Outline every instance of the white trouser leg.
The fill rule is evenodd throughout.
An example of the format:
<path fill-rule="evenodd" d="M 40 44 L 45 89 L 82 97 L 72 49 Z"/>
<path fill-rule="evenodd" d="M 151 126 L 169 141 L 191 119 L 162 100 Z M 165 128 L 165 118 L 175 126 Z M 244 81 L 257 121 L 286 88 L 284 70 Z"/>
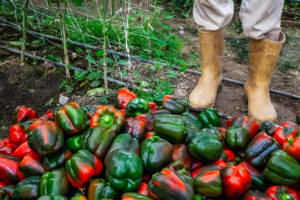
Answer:
<path fill-rule="evenodd" d="M 243 0 L 242 3 L 239 14 L 242 21 L 242 24 L 245 35 L 253 39 L 258 39 L 267 38 L 271 40 L 276 42 L 278 41 L 281 29 L 281 16 L 284 3 L 284 0 Z"/>
<path fill-rule="evenodd" d="M 195 22 L 199 25 L 200 29 L 207 31 L 214 31 L 219 30 L 223 28 L 229 24 L 232 18 L 234 11 L 234 5 L 232 0 L 195 0 L 194 4 L 193 13 L 194 18 Z"/>

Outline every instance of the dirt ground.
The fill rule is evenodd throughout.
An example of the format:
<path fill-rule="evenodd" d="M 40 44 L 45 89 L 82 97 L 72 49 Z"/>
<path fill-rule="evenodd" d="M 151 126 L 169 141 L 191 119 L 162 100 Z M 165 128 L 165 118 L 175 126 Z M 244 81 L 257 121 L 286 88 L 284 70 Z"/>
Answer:
<path fill-rule="evenodd" d="M 19 56 L 0 49 L 0 139 L 8 133 L 8 129 L 12 124 L 11 119 L 13 109 L 19 105 L 24 105 L 32 108 L 41 114 L 54 107 L 58 104 L 58 100 L 61 95 L 69 96 L 70 101 L 75 101 L 82 104 L 99 104 L 97 98 L 86 95 L 86 88 L 78 89 L 72 94 L 67 94 L 59 87 L 63 79 L 63 70 L 56 70 L 52 73 L 47 64 L 40 63 L 36 64 L 30 62 L 28 66 L 21 67 L 19 64 Z M 287 40 L 281 53 L 277 68 L 272 78 L 271 88 L 300 95 L 300 57 L 298 56 L 300 51 L 300 34 L 299 23 L 290 23 L 288 17 L 283 17 L 283 30 L 287 36 Z M 226 29 L 225 36 L 225 46 L 223 62 L 223 77 L 244 81 L 247 75 L 248 39 L 244 37 L 242 33 L 238 33 L 234 31 L 235 27 L 235 18 L 231 25 Z M 243 98 L 244 94 L 243 87 L 236 85 L 224 82 L 222 90 L 219 92 L 215 106 L 220 111 L 229 115 L 247 115 L 247 105 Z M 177 17 L 166 22 L 174 28 L 183 27 L 185 31 L 184 38 L 185 42 L 182 52 L 184 56 L 193 51 L 199 52 L 199 44 L 196 26 L 192 18 L 183 18 Z M 272 94 L 270 95 L 278 113 L 278 123 L 285 121 L 295 121 L 295 116 L 296 110 L 300 109 L 300 100 L 297 100 Z M 199 77 L 189 73 L 181 73 L 172 82 L 175 87 L 174 94 L 180 98 L 187 98 L 192 89 L 197 83 Z M 156 74 L 152 72 L 141 63 L 135 63 L 133 67 L 140 72 L 141 76 L 148 77 L 149 75 L 153 77 L 159 77 L 163 76 L 164 72 L 160 71 Z M 288 63 L 296 63 L 296 67 L 288 71 L 288 73 L 282 73 L 279 69 L 282 63 Z M 0 37 L 0 44 L 7 44 L 7 38 Z M 119 87 L 111 85 L 115 92 Z M 18 34 L 14 35 L 9 36 L 19 38 Z M 2 30 L 5 31 L 10 35 L 10 31 Z M 110 100 L 114 99 L 112 95 Z M 51 70 L 54 67 L 50 66 Z"/>

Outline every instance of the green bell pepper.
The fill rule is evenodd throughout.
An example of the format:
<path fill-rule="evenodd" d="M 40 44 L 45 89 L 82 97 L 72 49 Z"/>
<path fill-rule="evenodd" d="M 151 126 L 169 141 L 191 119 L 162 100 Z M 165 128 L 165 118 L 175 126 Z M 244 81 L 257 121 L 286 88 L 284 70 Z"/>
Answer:
<path fill-rule="evenodd" d="M 64 143 L 64 133 L 55 123 L 51 121 L 46 121 L 39 126 L 28 134 L 28 146 L 33 150 L 37 152 L 42 156 L 53 154 L 60 151 L 63 147 Z"/>
<path fill-rule="evenodd" d="M 160 172 L 154 175 L 148 184 L 148 190 L 149 196 L 157 200 L 172 200 L 176 199 L 189 200 L 193 200 L 194 196 L 194 182 L 192 178 L 189 174 L 185 174 L 184 172 L 185 170 L 179 171 L 181 172 L 171 170 L 167 168 L 165 168 Z"/>
<path fill-rule="evenodd" d="M 200 132 L 194 135 L 193 135 L 190 141 L 188 146 L 191 156 L 201 161 L 208 162 L 215 161 L 219 159 L 221 155 L 223 150 L 223 146 L 221 142 L 218 140 L 217 136 L 213 134 L 209 134 L 205 132 Z"/>
<path fill-rule="evenodd" d="M 169 111 L 173 114 L 181 115 L 184 111 L 185 113 L 187 103 L 184 101 L 176 98 L 170 95 L 166 95 L 163 101 L 163 109 L 165 109 Z"/>
<path fill-rule="evenodd" d="M 223 191 L 222 184 L 223 184 L 222 180 L 221 173 L 220 174 L 221 167 L 215 164 L 211 164 L 203 167 L 197 170 L 197 175 L 194 177 L 195 191 L 200 194 L 209 197 L 217 197 L 221 195 Z"/>
<path fill-rule="evenodd" d="M 66 144 L 68 147 L 72 152 L 76 152 L 81 149 L 83 148 L 83 143 L 85 135 L 86 134 L 82 134 L 80 135 L 74 136 L 69 138 L 66 140 Z M 90 128 L 86 130 L 88 131 L 87 132 L 91 129 Z"/>
<path fill-rule="evenodd" d="M 133 117 L 134 118 L 143 113 L 148 113 L 150 110 L 148 103 L 146 100 L 139 98 L 134 98 L 128 103 L 125 109 L 125 113 L 127 118 Z"/>
<path fill-rule="evenodd" d="M 145 169 L 152 173 L 160 170 L 171 160 L 173 151 L 173 145 L 171 144 L 167 141 L 163 139 L 162 138 L 161 140 L 159 136 L 153 136 L 155 137 L 145 139 L 142 143 L 141 146 L 141 153 L 140 158 L 141 156 L 142 163 Z"/>
<path fill-rule="evenodd" d="M 90 131 L 88 131 L 84 139 L 83 146 L 83 148 L 88 150 L 92 153 L 96 155 L 97 157 L 101 159 L 104 158 L 106 152 L 112 143 L 116 136 L 116 133 L 110 129 L 106 130 L 103 126 L 99 125 L 96 125 L 98 126 L 94 126 Z"/>
<path fill-rule="evenodd" d="M 70 188 L 70 184 L 67 175 L 65 171 L 60 169 L 55 169 L 54 171 L 48 172 L 44 174 L 43 175 L 40 182 L 40 196 L 47 195 L 67 195 Z"/>
<path fill-rule="evenodd" d="M 203 124 L 204 126 L 208 128 L 215 127 L 219 127 L 221 124 L 220 117 L 219 119 L 218 111 L 214 108 L 208 108 L 201 112 L 198 118 Z"/>
<path fill-rule="evenodd" d="M 122 196 L 122 200 L 154 200 L 148 196 L 137 193 L 131 192 L 127 192 L 129 193 L 124 193 Z"/>
<path fill-rule="evenodd" d="M 128 150 L 132 150 L 134 152 L 138 155 L 140 154 L 140 145 L 139 141 L 135 138 L 128 134 L 119 134 L 114 140 L 106 154 L 105 158 L 104 163 L 106 166 L 108 156 L 110 153 L 118 149 Z"/>
<path fill-rule="evenodd" d="M 61 109 L 55 114 L 55 122 L 62 128 L 64 132 L 71 135 L 75 134 L 86 129 L 87 125 L 87 121 L 88 121 L 86 113 L 77 103 L 71 102 L 69 103 L 68 103 Z"/>
<path fill-rule="evenodd" d="M 65 196 L 59 195 L 44 195 L 46 196 L 42 196 L 37 199 L 38 200 L 68 200 Z"/>
<path fill-rule="evenodd" d="M 259 131 L 263 131 L 269 135 L 272 136 L 275 134 L 276 126 L 276 124 L 274 122 L 266 120 L 267 121 L 263 121 L 260 125 L 259 129 L 261 130 Z"/>
<path fill-rule="evenodd" d="M 26 200 L 37 199 L 39 195 L 39 189 L 41 176 L 31 176 L 19 182 L 16 186 L 12 194 L 12 198 L 15 199 Z"/>
<path fill-rule="evenodd" d="M 105 181 L 107 180 L 100 178 L 102 179 L 95 179 L 92 181 L 91 182 L 88 189 L 88 199 L 90 200 L 109 199 L 117 199 L 119 194 L 118 190 L 116 190 L 110 186 L 110 184 Z"/>
<path fill-rule="evenodd" d="M 200 131 L 203 127 L 203 125 L 201 121 L 196 118 L 193 114 L 186 112 L 181 115 L 184 117 L 186 125 L 185 124 L 187 134 L 185 136 L 185 143 L 188 143 L 193 135 Z"/>
<path fill-rule="evenodd" d="M 281 150 L 277 150 L 272 153 L 271 157 L 268 161 L 265 169 L 264 170 L 263 174 L 266 179 L 272 183 L 277 184 L 287 185 L 294 184 L 298 182 L 300 178 L 300 164 L 291 156 L 285 152 Z"/>
<path fill-rule="evenodd" d="M 63 166 L 72 155 L 72 153 L 68 148 L 64 147 L 61 151 L 54 155 L 49 155 L 45 157 L 43 165 L 45 170 L 45 171 L 49 171 L 59 167 Z"/>
<path fill-rule="evenodd" d="M 160 115 L 155 118 L 154 123 L 154 131 L 157 135 L 166 140 L 172 143 L 179 143 L 183 142 L 186 132 L 185 125 L 185 121 L 183 116 L 175 115 Z"/>
<path fill-rule="evenodd" d="M 244 150 L 247 146 L 250 141 L 250 135 L 249 131 L 245 128 L 241 126 L 231 126 L 226 130 L 225 137 L 225 141 L 227 145 L 233 149 L 238 150 Z"/>
<path fill-rule="evenodd" d="M 143 168 L 142 162 L 136 153 L 130 150 L 118 149 L 109 154 L 107 159 L 106 168 L 106 177 L 107 179 L 110 183 L 112 187 L 118 190 L 121 190 L 125 192 L 136 191 L 134 190 L 138 189 L 142 182 Z"/>
<path fill-rule="evenodd" d="M 89 200 L 83 195 L 76 195 L 74 196 L 69 200 Z"/>

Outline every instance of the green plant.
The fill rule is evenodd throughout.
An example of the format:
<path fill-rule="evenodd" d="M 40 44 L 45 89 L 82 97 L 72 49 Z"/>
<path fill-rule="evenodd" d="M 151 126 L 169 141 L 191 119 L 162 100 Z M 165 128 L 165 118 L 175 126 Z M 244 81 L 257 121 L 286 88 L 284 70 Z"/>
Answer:
<path fill-rule="evenodd" d="M 74 89 L 75 84 L 71 81 L 63 80 L 59 87 L 61 90 L 61 88 L 65 88 L 66 92 L 68 93 L 72 93 Z"/>
<path fill-rule="evenodd" d="M 175 11 L 180 13 L 180 15 L 186 18 L 188 18 L 192 10 L 193 6 L 194 0 L 164 0 L 164 2 L 169 4 L 170 5 L 169 10 L 172 11 L 176 10 Z"/>

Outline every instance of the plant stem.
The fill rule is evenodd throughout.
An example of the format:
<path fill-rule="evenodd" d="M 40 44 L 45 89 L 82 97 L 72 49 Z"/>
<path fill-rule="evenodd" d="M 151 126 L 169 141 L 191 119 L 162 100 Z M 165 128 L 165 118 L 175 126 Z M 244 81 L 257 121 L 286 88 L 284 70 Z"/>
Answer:
<path fill-rule="evenodd" d="M 23 19 L 22 24 L 23 38 L 22 42 L 21 57 L 21 65 L 24 65 L 25 56 L 24 56 L 26 48 L 27 34 L 27 9 L 29 1 L 30 0 L 26 0 L 25 4 L 23 4 L 22 11 L 22 15 Z"/>
<path fill-rule="evenodd" d="M 102 24 L 103 24 L 102 28 L 102 32 L 104 41 L 103 48 L 104 53 L 103 54 L 103 64 L 104 80 L 105 90 L 106 94 L 109 94 L 108 86 L 107 75 L 107 35 L 106 18 L 107 9 L 108 1 L 110 0 L 105 0 L 105 3 L 101 5 L 100 5 L 102 9 L 101 8 L 102 16 Z"/>

